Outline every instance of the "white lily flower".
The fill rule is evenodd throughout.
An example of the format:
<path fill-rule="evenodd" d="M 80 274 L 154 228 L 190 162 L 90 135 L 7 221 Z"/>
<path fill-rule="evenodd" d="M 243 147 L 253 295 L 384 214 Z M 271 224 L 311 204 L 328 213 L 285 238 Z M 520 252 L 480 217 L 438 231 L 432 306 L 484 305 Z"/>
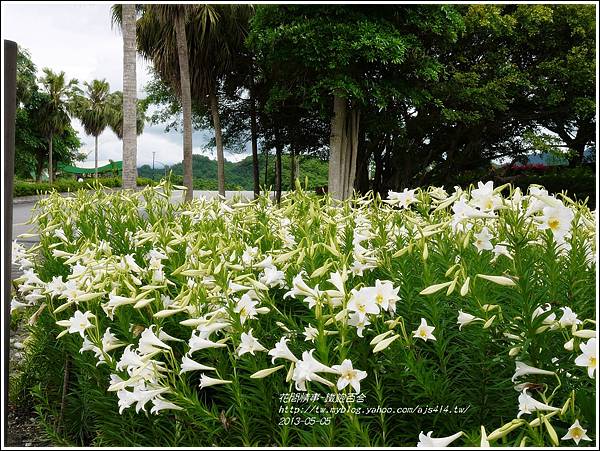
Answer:
<path fill-rule="evenodd" d="M 343 390 L 349 383 L 354 390 L 358 395 L 360 392 L 360 381 L 367 377 L 367 372 L 355 369 L 353 367 L 351 360 L 345 359 L 341 365 L 333 365 L 332 369 L 338 372 L 340 376 L 337 382 L 337 386 L 338 390 Z"/>
<path fill-rule="evenodd" d="M 555 239 L 560 240 L 564 239 L 565 235 L 570 232 L 571 227 L 571 223 L 574 217 L 574 213 L 570 208 L 562 206 L 547 206 L 543 208 L 543 214 L 539 219 L 538 229 L 543 230 L 550 229 Z"/>
<path fill-rule="evenodd" d="M 318 329 L 315 328 L 310 324 L 304 328 L 304 330 L 303 334 L 305 337 L 305 341 L 310 341 L 314 343 L 314 340 L 317 338 L 318 334 Z"/>
<path fill-rule="evenodd" d="M 525 389 L 519 396 L 518 400 L 519 404 L 519 412 L 516 417 L 519 418 L 524 414 L 530 414 L 536 411 L 555 411 L 560 409 L 556 407 L 550 406 L 536 400 L 527 393 L 527 389 Z"/>
<path fill-rule="evenodd" d="M 249 353 L 253 355 L 256 352 L 268 351 L 264 346 L 263 347 L 260 343 L 252 334 L 252 329 L 250 329 L 248 333 L 241 333 L 241 342 L 237 350 L 238 356 L 241 356 L 246 353 Z"/>
<path fill-rule="evenodd" d="M 367 317 L 361 318 L 361 315 L 357 312 L 353 312 L 348 318 L 348 324 L 357 328 L 357 335 L 362 338 L 363 336 L 363 331 L 366 326 L 372 324 Z"/>
<path fill-rule="evenodd" d="M 541 315 L 550 311 L 552 306 L 548 303 L 546 303 L 546 304 L 538 306 L 534 311 L 532 315 L 532 320 Z M 549 325 L 553 325 L 556 320 L 556 313 L 552 313 L 549 315 L 543 320 L 542 324 Z"/>
<path fill-rule="evenodd" d="M 351 312 L 355 312 L 358 316 L 360 320 L 364 320 L 368 314 L 379 314 L 380 308 L 376 301 L 375 297 L 369 291 L 364 288 L 357 291 L 353 290 L 349 302 L 348 300 L 347 309 Z"/>
<path fill-rule="evenodd" d="M 484 211 L 492 211 L 498 208 L 503 203 L 500 195 L 494 193 L 493 181 L 489 181 L 484 184 L 480 181 L 478 183 L 478 187 L 471 192 L 471 202 L 481 210 Z"/>
<path fill-rule="evenodd" d="M 391 205 L 398 206 L 403 209 L 407 208 L 413 203 L 417 202 L 415 194 L 416 189 L 410 190 L 406 188 L 401 192 L 396 192 L 389 190 L 388 193 L 388 200 L 383 201 Z"/>
<path fill-rule="evenodd" d="M 260 282 L 267 286 L 271 288 L 278 286 L 279 287 L 283 287 L 285 283 L 285 273 L 279 270 L 274 266 L 265 267 L 263 272 L 259 279 Z"/>
<path fill-rule="evenodd" d="M 570 439 L 574 440 L 577 445 L 579 445 L 580 440 L 591 441 L 591 439 L 586 435 L 587 429 L 582 428 L 577 418 L 574 423 L 570 426 L 566 435 L 561 438 L 561 440 L 570 440 Z"/>
<path fill-rule="evenodd" d="M 275 344 L 275 348 L 271 349 L 268 353 L 269 356 L 272 356 L 272 364 L 274 364 L 276 358 L 282 358 L 294 362 L 298 362 L 298 360 L 289 349 L 287 345 L 288 340 L 283 337 Z"/>
<path fill-rule="evenodd" d="M 462 330 L 462 326 L 463 327 L 473 322 L 478 321 L 484 321 L 483 319 L 462 311 L 463 310 L 459 310 L 457 322 L 459 326 L 459 330 Z"/>
<path fill-rule="evenodd" d="M 421 318 L 421 322 L 419 326 L 413 333 L 413 337 L 423 339 L 424 341 L 431 340 L 436 340 L 432 333 L 435 327 L 429 326 L 424 318 Z"/>
<path fill-rule="evenodd" d="M 193 333 L 188 343 L 190 348 L 188 352 L 190 354 L 196 351 L 209 348 L 217 348 L 226 347 L 227 345 L 223 343 L 218 343 L 201 337 L 197 334 Z"/>
<path fill-rule="evenodd" d="M 150 411 L 151 414 L 157 414 L 163 410 L 183 410 L 183 408 L 171 402 L 164 400 L 159 396 L 152 399 L 153 406 Z"/>
<path fill-rule="evenodd" d="M 160 340 L 155 334 L 153 330 L 155 325 L 150 326 L 152 327 L 146 329 L 142 332 L 141 337 L 138 344 L 138 350 L 142 355 L 151 354 L 156 352 L 160 352 L 171 349 L 171 347 L 165 343 Z"/>
<path fill-rule="evenodd" d="M 562 307 L 560 308 L 563 312 L 563 316 L 559 319 L 559 323 L 561 327 L 567 327 L 583 323 L 577 318 L 577 314 L 573 312 L 570 307 Z"/>
<path fill-rule="evenodd" d="M 258 302 L 252 299 L 248 293 L 245 293 L 239 300 L 234 308 L 234 312 L 239 313 L 240 319 L 241 324 L 244 324 L 247 319 L 251 319 L 255 318 L 258 313 L 256 307 L 258 304 Z"/>
<path fill-rule="evenodd" d="M 488 228 L 484 226 L 480 233 L 474 235 L 475 239 L 474 246 L 478 249 L 478 253 L 480 253 L 484 250 L 490 250 L 495 249 L 491 242 L 492 235 L 490 233 Z"/>
<path fill-rule="evenodd" d="M 546 375 L 554 375 L 555 373 L 551 371 L 541 369 L 528 365 L 521 361 L 516 361 L 516 369 L 514 374 L 511 379 L 512 383 L 518 378 L 522 376 L 531 374 Z"/>
<path fill-rule="evenodd" d="M 116 349 L 125 345 L 126 344 L 117 339 L 117 337 L 111 332 L 110 327 L 105 330 L 102 339 L 102 349 L 105 354 L 112 350 Z"/>
<path fill-rule="evenodd" d="M 587 367 L 588 375 L 590 378 L 594 378 L 594 374 L 596 369 L 597 364 L 596 345 L 596 338 L 591 338 L 585 343 L 580 343 L 579 347 L 582 353 L 575 360 L 575 364 L 578 366 Z"/>
<path fill-rule="evenodd" d="M 296 389 L 299 391 L 306 391 L 306 381 L 314 381 L 322 383 L 329 386 L 333 386 L 333 384 L 315 373 L 324 372 L 337 374 L 337 371 L 317 361 L 313 356 L 314 348 L 313 350 L 304 352 L 302 356 L 302 360 L 297 361 L 294 368 L 292 378 L 295 382 Z"/>
<path fill-rule="evenodd" d="M 433 431 L 429 431 L 426 436 L 421 430 L 419 437 L 419 441 L 416 446 L 419 448 L 424 447 L 432 447 L 436 448 L 443 447 L 447 447 L 451 443 L 463 435 L 463 432 L 461 431 L 453 435 L 446 437 L 435 438 L 431 437 Z"/>
<path fill-rule="evenodd" d="M 57 324 L 64 327 L 68 327 L 68 333 L 79 333 L 83 339 L 84 337 L 84 332 L 89 328 L 93 327 L 93 325 L 90 321 L 90 319 L 95 317 L 91 312 L 87 311 L 84 313 L 78 310 L 74 314 L 69 320 L 57 321 Z"/>
<path fill-rule="evenodd" d="M 15 312 L 26 308 L 30 306 L 30 304 L 24 303 L 18 301 L 14 298 L 11 299 L 11 304 L 10 311 L 11 315 Z"/>
<path fill-rule="evenodd" d="M 193 371 L 199 371 L 197 370 L 204 371 L 215 370 L 215 368 L 201 364 L 191 359 L 187 353 L 182 359 L 182 363 L 180 367 L 180 375 L 186 372 Z"/>
<path fill-rule="evenodd" d="M 200 388 L 202 389 L 208 387 L 216 385 L 228 384 L 232 383 L 232 381 L 215 378 L 212 378 L 204 374 L 201 374 Z"/>

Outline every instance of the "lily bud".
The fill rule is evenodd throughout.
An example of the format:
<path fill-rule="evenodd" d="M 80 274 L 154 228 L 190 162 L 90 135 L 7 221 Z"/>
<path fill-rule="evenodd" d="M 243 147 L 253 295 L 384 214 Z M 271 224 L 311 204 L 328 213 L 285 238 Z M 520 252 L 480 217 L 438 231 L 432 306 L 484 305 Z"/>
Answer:
<path fill-rule="evenodd" d="M 284 367 L 284 365 L 280 365 L 278 366 L 273 368 L 269 368 L 258 371 L 249 376 L 251 377 L 250 378 L 256 379 L 260 379 L 268 376 L 272 374 L 280 369 Z"/>
<path fill-rule="evenodd" d="M 450 284 L 446 293 L 447 297 L 448 296 L 453 292 L 455 288 L 457 283 L 457 279 L 454 279 L 451 284 Z"/>
<path fill-rule="evenodd" d="M 387 337 L 391 334 L 393 334 L 393 330 L 389 330 L 376 336 L 370 341 L 370 345 L 375 345 Z"/>
<path fill-rule="evenodd" d="M 422 295 L 428 295 L 433 294 L 447 287 L 452 284 L 452 281 L 448 282 L 446 282 L 432 285 L 422 290 L 419 294 Z"/>
<path fill-rule="evenodd" d="M 373 354 L 381 351 L 385 349 L 394 341 L 400 337 L 399 335 L 394 335 L 381 341 L 377 343 L 373 350 Z"/>
<path fill-rule="evenodd" d="M 515 282 L 511 279 L 507 277 L 501 276 L 487 275 L 481 274 L 477 274 L 476 278 L 477 277 L 481 278 L 500 285 L 507 286 L 516 286 Z"/>
<path fill-rule="evenodd" d="M 470 277 L 467 277 L 460 290 L 460 294 L 461 296 L 465 296 L 469 291 L 469 289 Z"/>
<path fill-rule="evenodd" d="M 286 383 L 291 381 L 292 379 L 295 367 L 295 362 L 292 362 L 292 364 L 290 367 L 286 376 Z"/>
<path fill-rule="evenodd" d="M 521 348 L 520 346 L 516 346 L 516 347 L 511 348 L 509 352 L 509 356 L 511 357 L 515 357 L 520 352 Z"/>
<path fill-rule="evenodd" d="M 427 243 L 424 243 L 423 253 L 422 256 L 424 261 L 426 261 L 428 259 L 428 255 L 429 255 Z"/>
<path fill-rule="evenodd" d="M 573 351 L 574 345 L 574 340 L 573 338 L 566 342 L 563 346 L 565 350 L 569 351 Z"/>
<path fill-rule="evenodd" d="M 557 434 L 555 430 L 548 420 L 548 416 L 543 416 L 543 422 L 554 445 L 554 446 L 558 446 L 559 442 Z"/>
<path fill-rule="evenodd" d="M 485 329 L 489 328 L 492 324 L 496 317 L 496 315 L 494 315 L 486 321 L 483 326 L 483 329 Z"/>
<path fill-rule="evenodd" d="M 596 337 L 596 333 L 594 330 L 590 330 L 582 329 L 584 330 L 580 330 L 573 333 L 573 335 L 579 338 L 594 338 Z"/>

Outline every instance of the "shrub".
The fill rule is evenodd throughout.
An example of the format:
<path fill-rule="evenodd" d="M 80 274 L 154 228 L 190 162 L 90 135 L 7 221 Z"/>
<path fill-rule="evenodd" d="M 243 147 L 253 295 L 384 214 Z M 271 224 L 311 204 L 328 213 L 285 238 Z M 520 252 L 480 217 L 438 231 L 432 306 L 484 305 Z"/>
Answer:
<path fill-rule="evenodd" d="M 264 196 L 247 204 L 239 199 L 170 203 L 170 183 L 163 184 L 134 193 L 80 192 L 68 200 L 55 193 L 38 202 L 40 245 L 29 252 L 15 245 L 16 263 L 28 271 L 17 282 L 19 296 L 12 309 L 34 312 L 30 372 L 25 376 L 38 412 L 57 441 L 75 445 L 151 446 L 411 446 L 432 441 L 422 431 L 456 445 L 474 446 L 483 443 L 538 446 L 573 443 L 563 438 L 576 419 L 595 439 L 594 331 L 595 219 L 586 206 L 533 189 L 520 195 L 508 187 L 496 191 L 490 183 L 450 194 L 435 187 L 392 193 L 385 202 L 371 195 L 341 202 L 299 190 L 283 197 L 280 207 Z M 65 397 L 62 392 L 64 367 L 68 367 Z M 38 358 L 43 374 L 35 373 Z"/>
<path fill-rule="evenodd" d="M 13 193 L 15 197 L 29 196 L 48 193 L 52 191 L 63 192 L 74 192 L 83 189 L 93 189 L 97 183 L 106 188 L 114 188 L 121 187 L 122 182 L 120 177 L 107 177 L 103 178 L 99 178 L 97 182 L 93 179 L 85 179 L 82 183 L 72 178 L 60 178 L 54 181 L 52 185 L 46 182 L 35 182 L 19 180 L 15 180 L 14 184 Z M 153 186 L 157 183 L 150 179 L 138 177 L 137 181 L 138 187 Z"/>

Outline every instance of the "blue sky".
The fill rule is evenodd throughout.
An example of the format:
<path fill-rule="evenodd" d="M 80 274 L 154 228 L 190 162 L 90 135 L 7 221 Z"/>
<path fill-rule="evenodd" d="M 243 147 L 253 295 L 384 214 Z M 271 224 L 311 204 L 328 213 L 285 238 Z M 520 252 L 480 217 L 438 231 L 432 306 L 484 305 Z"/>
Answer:
<path fill-rule="evenodd" d="M 2 3 L 2 38 L 15 41 L 21 46 L 28 49 L 39 72 L 44 66 L 56 71 L 65 71 L 68 77 L 77 78 L 79 82 L 105 78 L 109 83 L 112 90 L 122 90 L 122 38 L 119 30 L 111 28 L 110 11 L 111 4 L 60 4 Z M 176 132 L 164 133 L 164 127 L 160 125 L 151 126 L 147 124 L 143 133 L 138 139 L 138 164 L 152 163 L 152 151 L 156 152 L 156 161 L 166 164 L 178 163 L 182 158 L 182 136 Z M 107 130 L 99 138 L 99 160 L 121 160 L 122 144 L 111 131 Z M 149 80 L 148 69 L 150 64 L 138 57 L 137 72 L 138 97 L 144 97 L 144 85 Z M 209 132 L 195 132 L 193 136 L 194 152 L 214 158 L 212 154 L 203 150 L 203 146 L 213 134 Z M 82 152 L 89 153 L 88 159 L 93 159 L 94 138 L 86 136 L 78 121 L 73 122 L 83 143 Z M 237 161 L 247 156 L 225 152 L 226 160 Z"/>

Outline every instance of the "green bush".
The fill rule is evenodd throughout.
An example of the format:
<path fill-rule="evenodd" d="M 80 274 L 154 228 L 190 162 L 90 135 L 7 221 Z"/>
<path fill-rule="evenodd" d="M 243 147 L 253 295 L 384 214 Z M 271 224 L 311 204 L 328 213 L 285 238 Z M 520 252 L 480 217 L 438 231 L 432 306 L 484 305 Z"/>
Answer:
<path fill-rule="evenodd" d="M 79 182 L 75 179 L 69 178 L 59 178 L 51 185 L 47 182 L 36 182 L 20 180 L 15 180 L 13 191 L 14 197 L 30 196 L 34 195 L 47 193 L 51 191 L 64 192 L 73 192 L 82 189 L 92 189 L 95 183 L 94 179 L 87 179 L 83 182 Z M 107 177 L 98 179 L 99 184 L 106 188 L 116 188 L 121 187 L 121 177 Z M 138 186 L 142 187 L 155 185 L 157 183 L 151 179 L 138 177 L 137 182 Z"/>

